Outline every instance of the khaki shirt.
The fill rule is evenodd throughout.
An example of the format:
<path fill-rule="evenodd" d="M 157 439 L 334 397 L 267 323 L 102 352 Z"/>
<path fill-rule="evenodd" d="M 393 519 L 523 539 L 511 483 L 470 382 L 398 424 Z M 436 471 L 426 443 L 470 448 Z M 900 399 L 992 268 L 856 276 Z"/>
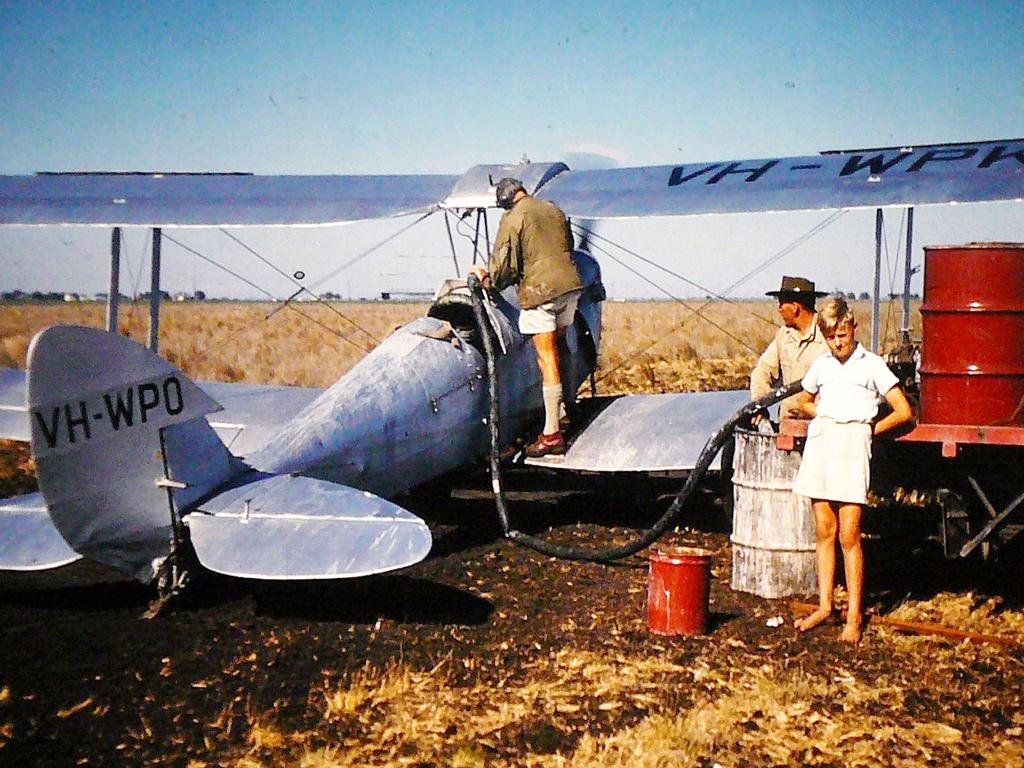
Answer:
<path fill-rule="evenodd" d="M 773 387 L 802 380 L 815 359 L 830 351 L 817 323 L 818 316 L 815 312 L 807 335 L 801 336 L 798 330 L 784 326 L 778 330 L 773 340 L 760 357 L 750 376 L 750 391 L 753 400 L 769 394 Z M 798 418 L 807 418 L 797 409 L 798 394 L 781 401 L 780 412 L 781 417 Z"/>
<path fill-rule="evenodd" d="M 519 282 L 518 294 L 520 306 L 525 309 L 533 308 L 550 301 L 568 292 L 582 288 L 580 276 L 571 258 L 573 243 L 568 223 L 562 211 L 553 203 L 527 196 L 522 198 L 502 217 L 488 266 L 491 281 L 496 291 Z"/>

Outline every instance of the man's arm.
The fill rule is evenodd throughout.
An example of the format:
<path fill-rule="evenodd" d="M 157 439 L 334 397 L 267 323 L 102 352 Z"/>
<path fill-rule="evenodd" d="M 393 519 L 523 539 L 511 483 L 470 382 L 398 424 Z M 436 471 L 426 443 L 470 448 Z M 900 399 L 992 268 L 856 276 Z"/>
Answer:
<path fill-rule="evenodd" d="M 495 290 L 501 291 L 507 286 L 517 283 L 521 276 L 521 249 L 518 229 L 515 225 L 516 219 L 510 214 L 506 214 L 501 221 L 491 256 L 488 265 L 491 281 Z"/>
<path fill-rule="evenodd" d="M 774 381 L 779 379 L 781 373 L 778 346 L 778 333 L 759 358 L 750 376 L 750 391 L 752 399 L 757 399 L 766 395 L 772 390 Z"/>
<path fill-rule="evenodd" d="M 816 404 L 814 395 L 806 390 L 803 390 L 797 394 L 797 409 L 808 418 L 814 419 L 817 414 Z"/>

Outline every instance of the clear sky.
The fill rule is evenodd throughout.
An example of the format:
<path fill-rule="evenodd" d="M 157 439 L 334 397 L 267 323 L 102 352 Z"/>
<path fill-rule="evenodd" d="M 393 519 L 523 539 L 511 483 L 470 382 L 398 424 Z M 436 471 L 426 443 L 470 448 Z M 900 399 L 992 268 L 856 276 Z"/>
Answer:
<path fill-rule="evenodd" d="M 627 166 L 812 154 L 830 148 L 991 139 L 1024 136 L 1024 2 L 884 2 L 479 3 L 37 2 L 0 1 L 0 174 L 19 174 L 45 170 L 215 170 L 266 173 L 459 173 L 478 163 L 568 159 L 595 152 Z M 818 212 L 611 223 L 601 233 L 716 291 L 765 261 L 828 216 Z M 105 289 L 109 232 L 73 228 L 57 230 L 0 230 L 0 288 L 96 291 Z M 780 273 L 807 273 L 827 288 L 870 289 L 874 226 L 871 212 L 853 212 L 738 289 L 748 295 L 776 287 Z M 357 296 L 393 290 L 432 290 L 452 264 L 442 223 L 434 217 L 343 273 L 323 288 Z M 283 267 L 324 275 L 405 224 L 393 221 L 318 230 L 237 232 L 238 236 Z M 918 208 L 914 244 L 924 244 L 989 239 L 1024 241 L 1020 205 Z M 165 288 L 254 296 L 255 292 L 170 244 L 165 249 Z M 246 275 L 277 296 L 289 287 L 221 234 L 183 231 L 173 236 Z M 654 294 L 653 289 L 608 261 L 605 278 L 612 295 Z M 144 232 L 127 232 L 129 272 L 144 271 Z M 898 213 L 890 213 L 886 236 L 894 259 L 901 227 Z M 672 292 L 693 294 L 693 287 L 669 283 Z"/>

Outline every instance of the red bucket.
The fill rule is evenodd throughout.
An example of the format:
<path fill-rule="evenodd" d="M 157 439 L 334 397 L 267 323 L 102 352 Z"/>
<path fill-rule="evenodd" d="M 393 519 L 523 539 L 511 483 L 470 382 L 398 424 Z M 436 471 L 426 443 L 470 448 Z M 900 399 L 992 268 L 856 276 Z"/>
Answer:
<path fill-rule="evenodd" d="M 652 551 L 649 557 L 650 567 L 648 595 L 648 627 L 652 633 L 664 635 L 682 635 L 702 634 L 707 630 L 711 567 L 711 553 L 704 549 L 681 547 L 668 547 Z"/>

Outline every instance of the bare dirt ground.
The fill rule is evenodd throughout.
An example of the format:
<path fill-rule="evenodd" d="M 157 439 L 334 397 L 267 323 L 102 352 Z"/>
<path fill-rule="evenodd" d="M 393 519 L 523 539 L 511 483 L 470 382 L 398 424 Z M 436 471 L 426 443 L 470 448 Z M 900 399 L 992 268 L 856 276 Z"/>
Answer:
<path fill-rule="evenodd" d="M 140 619 L 154 593 L 102 567 L 82 562 L 49 573 L 0 573 L 0 765 L 306 766 L 700 766 L 1024 766 L 1024 555 L 1021 544 L 1000 563 L 944 561 L 935 541 L 937 510 L 886 507 L 865 515 L 868 609 L 876 614 L 1007 637 L 1011 645 L 979 644 L 897 633 L 887 626 L 870 625 L 859 647 L 839 644 L 837 626 L 797 636 L 789 600 L 767 600 L 730 589 L 729 519 L 719 495 L 702 492 L 664 543 L 702 545 L 714 554 L 709 633 L 695 638 L 651 635 L 646 622 L 647 562 L 641 557 L 615 567 L 550 560 L 501 539 L 486 473 L 476 469 L 452 484 L 439 482 L 399 502 L 428 521 L 436 542 L 427 560 L 401 572 L 353 581 L 264 583 L 198 573 L 191 588 L 154 621 Z M 345 369 L 349 347 L 309 323 L 254 322 L 267 313 L 258 306 L 168 307 L 165 351 L 199 377 L 323 386 Z M 743 386 L 753 358 L 680 317 L 679 307 L 609 304 L 602 390 L 665 391 Z M 514 526 L 561 543 L 604 545 L 623 542 L 651 524 L 668 505 L 678 481 L 567 481 L 515 473 L 507 479 Z M 0 365 L 21 365 L 33 330 L 59 320 L 80 322 L 83 309 L 100 325 L 101 307 L 64 307 L 0 306 Z M 0 442 L 0 497 L 34 489 L 26 448 Z M 717 320 L 755 348 L 763 346 L 775 325 L 729 304 Z M 401 318 L 379 316 L 379 308 L 343 307 L 380 338 Z M 992 462 L 997 473 L 1019 476 L 1015 456 Z M 139 311 L 135 336 L 146 338 Z M 268 342 L 249 344 L 257 329 Z M 769 319 L 772 306 L 753 308 Z M 893 469 L 912 475 L 906 461 Z"/>
<path fill-rule="evenodd" d="M 400 573 L 343 582 L 263 583 L 202 575 L 165 615 L 150 621 L 139 619 L 152 593 L 96 565 L 78 563 L 50 573 L 0 574 L 0 763 L 7 765 L 420 765 L 697 765 L 1023 765 L 1024 655 L 1020 648 L 899 635 L 873 626 L 855 649 L 840 644 L 836 626 L 797 636 L 788 600 L 770 601 L 731 590 L 727 516 L 713 493 L 702 494 L 670 541 L 698 545 L 714 552 L 710 631 L 703 637 L 659 637 L 646 630 L 647 569 L 641 558 L 616 567 L 550 560 L 501 539 L 484 472 L 463 478 L 455 499 L 440 484 L 403 501 L 430 522 L 436 541 L 429 559 Z M 878 533 L 893 527 L 867 520 L 869 608 L 886 613 L 902 601 L 904 614 L 1024 639 L 1020 582 L 982 565 L 946 564 L 933 546 Z M 536 478 L 513 475 L 511 507 L 517 527 L 566 543 L 619 543 L 652 522 L 666 508 L 673 482 L 564 484 L 557 495 L 540 491 Z"/>

